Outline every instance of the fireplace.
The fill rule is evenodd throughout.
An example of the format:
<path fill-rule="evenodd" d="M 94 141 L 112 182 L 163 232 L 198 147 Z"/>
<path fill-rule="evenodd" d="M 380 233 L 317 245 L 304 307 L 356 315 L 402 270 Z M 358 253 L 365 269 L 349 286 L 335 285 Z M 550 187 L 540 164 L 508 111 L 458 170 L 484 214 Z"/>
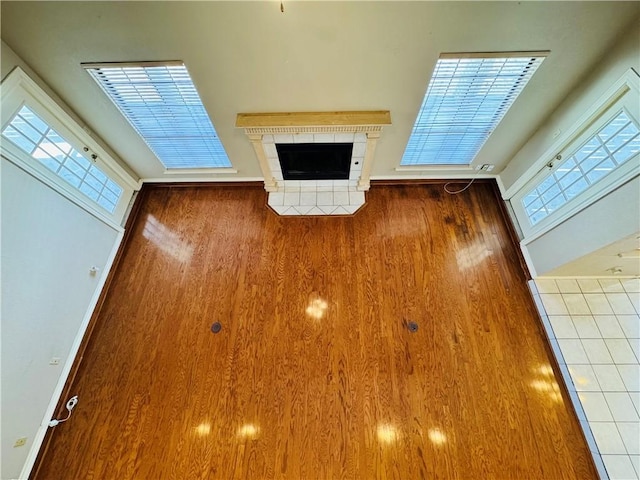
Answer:
<path fill-rule="evenodd" d="M 269 192 L 267 205 L 279 215 L 352 215 L 366 203 L 365 193 L 368 189 L 376 143 L 384 125 L 391 124 L 389 111 L 345 111 L 336 112 L 241 113 L 237 115 L 236 126 L 242 128 L 250 140 L 264 176 L 265 189 Z"/>
<path fill-rule="evenodd" d="M 332 180 L 349 179 L 349 174 L 353 148 L 353 143 L 305 143 L 283 144 L 275 144 L 284 180 Z"/>

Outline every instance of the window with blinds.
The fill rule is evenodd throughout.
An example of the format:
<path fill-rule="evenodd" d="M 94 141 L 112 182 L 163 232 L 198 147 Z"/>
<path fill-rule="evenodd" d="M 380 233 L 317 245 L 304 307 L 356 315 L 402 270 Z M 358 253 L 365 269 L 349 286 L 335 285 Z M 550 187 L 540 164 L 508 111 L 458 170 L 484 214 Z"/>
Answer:
<path fill-rule="evenodd" d="M 401 166 L 426 165 L 469 165 L 531 78 L 544 59 L 548 52 L 529 53 L 469 54 L 444 54 L 438 60 L 416 120 L 401 162 Z"/>
<path fill-rule="evenodd" d="M 135 64 L 82 64 L 167 169 L 226 168 L 231 167 L 230 161 L 184 64 L 180 62 L 154 63 Z"/>

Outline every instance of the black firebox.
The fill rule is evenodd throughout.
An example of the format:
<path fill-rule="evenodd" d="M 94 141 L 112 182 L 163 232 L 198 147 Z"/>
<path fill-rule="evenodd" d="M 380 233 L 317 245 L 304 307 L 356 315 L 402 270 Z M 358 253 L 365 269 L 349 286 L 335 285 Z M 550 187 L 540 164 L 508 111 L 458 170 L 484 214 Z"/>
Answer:
<path fill-rule="evenodd" d="M 348 179 L 353 146 L 353 143 L 303 143 L 299 144 L 276 144 L 276 146 L 284 180 L 321 180 Z"/>

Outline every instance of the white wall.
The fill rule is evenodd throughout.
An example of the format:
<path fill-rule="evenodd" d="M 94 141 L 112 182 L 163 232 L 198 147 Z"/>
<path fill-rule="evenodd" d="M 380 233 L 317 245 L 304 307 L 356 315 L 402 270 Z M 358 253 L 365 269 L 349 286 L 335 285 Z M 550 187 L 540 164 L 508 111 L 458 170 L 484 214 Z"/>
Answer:
<path fill-rule="evenodd" d="M 1 479 L 18 478 L 30 452 L 34 455 L 47 428 L 46 424 L 67 376 L 93 303 L 103 284 L 106 272 L 121 238 L 119 230 L 105 224 L 10 162 L 2 158 L 0 202 L 1 222 L 1 377 L 2 381 L 1 404 Z M 27 444 L 23 447 L 13 448 L 15 439 L 27 436 Z M 91 276 L 88 269 L 95 265 L 101 269 L 97 275 Z M 60 359 L 59 365 L 48 364 L 54 356 Z"/>
<path fill-rule="evenodd" d="M 544 275 L 567 263 L 583 257 L 590 253 L 640 231 L 640 177 L 636 177 L 543 235 L 525 245 L 531 262 L 535 268 L 537 276 Z M 608 274 L 606 269 L 615 267 L 621 262 L 615 262 L 598 272 L 587 270 L 581 271 L 579 275 L 590 276 L 604 276 Z"/>
<path fill-rule="evenodd" d="M 0 284 L 1 292 L 0 319 L 0 358 L 1 386 L 0 428 L 1 434 L 0 479 L 27 478 L 51 419 L 88 324 L 122 238 L 123 229 L 111 221 L 92 214 L 4 157 L 0 161 Z M 0 78 L 4 79 L 18 65 L 82 128 L 85 124 L 39 77 L 39 76 L 2 41 L 0 60 Z M 28 438 L 25 446 L 14 448 L 15 440 L 24 437 Z M 93 266 L 100 268 L 96 275 L 91 275 L 89 269 Z M 53 357 L 59 358 L 59 365 L 49 364 Z M 127 175 L 132 170 L 120 161 Z M 93 136 L 94 140 L 111 152 L 101 141 Z M 81 398 L 77 408 L 83 408 Z"/>
<path fill-rule="evenodd" d="M 533 172 L 529 171 L 536 161 L 539 161 L 544 152 L 548 149 L 568 131 L 585 113 L 629 68 L 633 68 L 636 72 L 640 72 L 640 20 L 639 18 L 628 32 L 623 32 L 619 40 L 593 69 L 591 74 L 579 82 L 574 90 L 560 105 L 518 152 L 499 176 L 503 189 L 503 193 L 508 193 L 507 198 L 525 183 L 547 163 L 551 158 L 542 161 L 541 168 Z M 560 70 L 557 75 L 563 75 Z"/>

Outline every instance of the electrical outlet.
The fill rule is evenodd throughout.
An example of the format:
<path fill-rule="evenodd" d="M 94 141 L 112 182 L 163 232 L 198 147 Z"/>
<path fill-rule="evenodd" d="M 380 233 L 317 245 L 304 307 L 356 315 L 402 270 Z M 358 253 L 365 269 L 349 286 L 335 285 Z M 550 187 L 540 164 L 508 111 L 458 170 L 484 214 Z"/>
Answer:
<path fill-rule="evenodd" d="M 71 412 L 78 402 L 78 396 L 76 395 L 69 399 L 66 405 L 67 410 L 70 412 Z"/>
<path fill-rule="evenodd" d="M 481 164 L 483 165 L 478 165 L 474 168 L 478 171 L 485 171 L 489 172 L 493 170 L 494 169 L 494 165 L 492 164 Z"/>
<path fill-rule="evenodd" d="M 27 437 L 22 437 L 17 439 L 16 439 L 14 444 L 13 446 L 14 448 L 19 447 L 26 445 L 27 441 Z"/>
<path fill-rule="evenodd" d="M 49 362 L 49 365 L 53 365 L 53 366 L 61 364 L 60 363 L 60 358 L 58 357 L 52 357 Z"/>

